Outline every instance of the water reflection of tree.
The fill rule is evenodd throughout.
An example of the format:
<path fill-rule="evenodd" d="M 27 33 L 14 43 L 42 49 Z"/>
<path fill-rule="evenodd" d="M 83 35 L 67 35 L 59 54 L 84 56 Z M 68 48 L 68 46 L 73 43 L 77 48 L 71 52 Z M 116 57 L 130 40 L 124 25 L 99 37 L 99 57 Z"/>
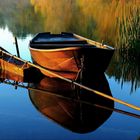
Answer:
<path fill-rule="evenodd" d="M 39 0 L 30 0 L 31 3 L 34 7 L 35 12 L 38 13 L 42 14 L 44 18 L 44 29 L 48 31 L 48 30 L 54 32 L 69 31 L 78 33 L 87 37 L 93 38 L 97 40 L 104 40 L 105 42 L 110 44 L 116 47 L 121 47 L 128 44 L 129 42 L 129 48 L 132 41 L 133 46 L 135 41 L 136 42 L 137 42 L 140 32 L 139 34 L 140 26 L 140 1 L 138 0 L 132 0 L 134 1 L 126 0 L 89 0 L 91 1 L 83 0 L 59 0 L 59 2 L 56 0 L 48 0 L 50 1 L 43 0 L 37 1 Z"/>
<path fill-rule="evenodd" d="M 115 45 L 118 50 L 117 50 L 111 65 L 116 69 L 111 70 L 113 69 L 112 68 L 108 70 L 109 75 L 115 76 L 116 80 L 118 80 L 123 85 L 124 82 L 126 82 L 130 81 L 132 86 L 131 87 L 131 91 L 136 90 L 140 85 L 140 61 L 139 63 L 140 57 L 140 1 L 134 0 L 132 5 L 132 1 L 128 1 L 126 4 L 125 1 L 120 6 L 120 15 L 118 18 L 118 34 L 115 43 Z"/>
<path fill-rule="evenodd" d="M 0 0 L 0 25 L 4 27 L 4 23 L 8 26 L 10 31 L 11 31 L 16 35 L 21 36 L 25 36 L 28 34 L 30 34 L 43 31 L 60 32 L 62 31 L 75 32 L 81 35 L 100 41 L 104 40 L 105 42 L 114 46 L 117 44 L 116 47 L 119 46 L 116 42 L 121 42 L 119 43 L 125 44 L 121 40 L 122 36 L 125 37 L 128 33 L 121 30 L 125 30 L 132 29 L 133 31 L 133 36 L 136 36 L 135 31 L 138 31 L 140 25 L 138 17 L 139 13 L 138 9 L 140 4 L 139 0 L 128 1 L 124 0 L 91 0 L 87 2 L 87 0 L 48 0 L 50 1 L 42 0 L 20 0 L 22 1 L 16 0 Z M 127 29 L 122 28 L 127 24 Z M 130 35 L 125 39 L 129 40 Z M 136 17 L 133 21 L 131 17 Z M 136 39 L 134 37 L 133 41 Z M 134 28 L 132 28 L 132 24 Z"/>
<path fill-rule="evenodd" d="M 115 33 L 116 29 L 116 23 L 115 25 L 116 20 L 115 13 L 113 7 L 114 7 L 111 1 L 111 5 L 108 1 L 98 0 L 91 0 L 87 2 L 87 0 L 59 0 L 59 2 L 56 0 L 48 0 L 50 1 L 43 0 L 37 1 L 39 0 L 30 0 L 32 5 L 33 5 L 36 13 L 40 13 L 44 16 L 44 20 L 45 30 L 49 31 L 56 32 L 66 31 L 75 32 L 81 35 L 83 35 L 87 37 L 93 38 L 97 40 L 104 40 L 109 43 L 111 42 L 112 43 L 115 37 L 111 38 L 107 35 L 111 34 L 112 37 Z M 110 18 L 112 18 L 111 22 L 110 23 Z"/>
<path fill-rule="evenodd" d="M 124 51 L 126 50 L 122 51 L 123 50 L 119 51 L 117 49 L 114 55 L 114 58 L 112 60 L 110 64 L 110 66 L 107 72 L 107 73 L 110 77 L 113 76 L 115 77 L 116 81 L 120 82 L 123 87 L 124 82 L 131 82 L 131 92 L 132 92 L 138 88 L 139 86 L 140 88 L 140 60 L 139 62 L 140 58 L 140 54 L 134 51 L 135 50 Z"/>
<path fill-rule="evenodd" d="M 34 13 L 34 9 L 33 8 L 30 4 L 28 0 L 20 0 L 22 1 L 16 0 L 5 0 L 7 1 L 0 0 L 0 26 L 1 28 L 5 28 L 7 26 L 8 28 L 15 36 L 20 37 L 25 37 L 29 34 L 33 34 L 39 31 L 43 31 L 42 26 L 43 28 L 42 20 L 41 22 L 42 18 L 38 14 Z M 36 25 L 41 25 L 39 26 L 36 29 Z"/>
<path fill-rule="evenodd" d="M 132 3 L 128 2 L 128 4 L 124 5 L 121 6 L 120 15 L 118 18 L 118 35 L 116 43 L 116 46 L 119 46 L 119 48 L 128 50 L 129 49 L 134 49 L 138 52 L 140 53 L 140 47 L 139 49 L 140 43 L 140 1 L 138 2 L 135 0 L 132 6 Z"/>

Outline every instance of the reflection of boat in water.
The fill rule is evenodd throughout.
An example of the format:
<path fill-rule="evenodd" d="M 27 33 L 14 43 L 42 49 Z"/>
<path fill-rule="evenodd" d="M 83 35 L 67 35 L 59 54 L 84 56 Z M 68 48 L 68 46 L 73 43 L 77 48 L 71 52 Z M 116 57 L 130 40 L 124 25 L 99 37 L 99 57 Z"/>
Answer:
<path fill-rule="evenodd" d="M 10 73 L 7 73 L 6 78 L 4 72 L 0 73 L 0 82 L 10 85 L 15 86 L 15 88 L 20 87 L 28 89 L 30 98 L 35 107 L 43 114 L 49 118 L 53 120 L 64 127 L 75 132 L 80 133 L 85 133 L 90 132 L 96 129 L 100 126 L 109 118 L 113 111 L 135 117 L 140 119 L 140 115 L 139 115 L 118 109 L 114 108 L 114 103 L 113 101 L 93 93 L 94 92 L 88 92 L 84 90 L 79 89 L 74 86 L 59 79 L 53 79 L 46 77 L 43 78 L 40 83 L 36 84 L 25 84 L 19 81 L 13 81 L 15 77 L 11 77 Z M 94 80 L 88 79 L 83 79 L 85 80 L 83 84 L 100 91 L 101 92 L 103 92 L 111 97 L 111 94 L 108 83 L 106 79 L 104 74 L 102 74 L 94 76 Z M 32 79 L 27 82 L 37 82 Z M 132 105 L 130 106 L 134 108 Z"/>
<path fill-rule="evenodd" d="M 76 79 L 77 78 L 79 73 L 84 66 L 84 70 L 88 71 L 89 75 L 92 75 L 93 72 L 104 72 L 106 69 L 114 52 L 114 48 L 111 47 L 85 38 L 75 34 L 69 33 L 54 34 L 46 33 L 39 33 L 31 40 L 30 45 L 30 51 L 34 62 L 41 66 L 58 74 L 66 78 L 72 79 Z M 51 77 L 55 77 L 54 75 L 50 75 L 50 74 L 43 71 L 42 72 L 46 75 Z"/>
<path fill-rule="evenodd" d="M 36 88 L 41 90 L 29 90 L 29 95 L 32 102 L 37 109 L 43 114 L 52 120 L 56 122 L 62 126 L 74 132 L 81 133 L 85 133 L 90 132 L 96 129 L 100 126 L 109 118 L 112 113 L 112 111 L 96 107 L 97 103 L 99 105 L 113 108 L 114 106 L 114 102 L 94 94 L 86 91 L 79 88 L 79 89 L 70 84 L 65 82 L 58 79 L 53 79 L 46 77 L 42 79 L 40 83 L 35 85 L 36 84 L 32 85 L 35 89 Z M 84 83 L 93 88 L 105 93 L 109 95 L 111 95 L 111 94 L 108 83 L 104 74 L 99 74 L 101 75 L 96 76 L 91 80 Z"/>

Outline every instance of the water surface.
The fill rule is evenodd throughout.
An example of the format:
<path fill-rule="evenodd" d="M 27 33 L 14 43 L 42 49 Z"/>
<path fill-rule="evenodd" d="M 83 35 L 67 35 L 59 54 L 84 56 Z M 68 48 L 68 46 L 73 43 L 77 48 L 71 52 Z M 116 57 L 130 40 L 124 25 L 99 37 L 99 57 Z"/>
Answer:
<path fill-rule="evenodd" d="M 32 61 L 28 47 L 29 42 L 36 33 L 44 31 L 57 32 L 65 31 L 74 32 L 83 36 L 100 41 L 104 40 L 108 44 L 120 48 L 128 43 L 130 47 L 135 46 L 136 50 L 140 50 L 138 48 L 137 41 L 139 44 L 139 38 L 133 38 L 131 42 L 124 40 L 128 40 L 129 36 L 123 40 L 120 40 L 120 38 L 126 36 L 125 32 L 118 35 L 118 27 L 116 28 L 117 24 L 110 22 L 109 18 L 108 16 L 112 16 L 114 19 L 114 14 L 117 16 L 117 10 L 121 9 L 125 5 L 129 8 L 137 9 L 137 1 L 133 2 L 123 3 L 116 8 L 116 13 L 113 14 L 114 7 L 113 2 L 101 0 L 94 2 L 91 0 L 89 4 L 82 0 L 74 2 L 70 0 L 57 2 L 51 1 L 47 2 L 44 0 L 36 2 L 36 0 L 24 0 L 20 1 L 16 0 L 10 0 L 4 1 L 0 0 L 0 45 L 11 53 L 16 55 L 16 50 L 13 38 L 13 36 L 17 36 L 21 57 L 25 60 Z M 11 139 L 46 139 L 53 140 L 58 138 L 64 140 L 68 139 L 83 140 L 90 140 L 97 139 L 101 140 L 106 139 L 110 139 L 114 140 L 121 139 L 131 140 L 135 139 L 137 140 L 140 136 L 140 119 L 119 113 L 113 111 L 105 122 L 103 123 L 96 129 L 87 133 L 82 134 L 72 131 L 53 121 L 40 112 L 33 103 L 29 95 L 29 91 L 24 88 L 19 88 L 16 90 L 14 86 L 13 86 L 2 83 L 0 85 L 0 139 L 4 140 Z M 105 74 L 113 97 L 114 97 L 135 105 L 140 106 L 139 98 L 140 100 L 140 79 L 139 54 L 134 51 L 126 52 L 122 50 L 120 55 L 117 50 Z M 140 112 L 115 102 L 113 107 L 115 108 L 135 113 L 140 115 Z M 98 80 L 94 83 L 93 81 L 93 87 L 97 87 L 94 85 L 104 85 Z M 137 22 L 135 22 L 127 27 L 137 27 L 139 31 L 139 26 L 136 26 Z M 130 28 L 134 30 L 129 35 L 137 35 L 134 28 Z M 102 119 L 102 115 L 99 114 L 97 120 Z M 102 11 L 107 11 L 100 15 L 104 17 L 97 15 Z M 91 6 L 99 8 L 96 10 Z M 127 15 L 131 14 L 126 10 Z M 118 44 L 118 36 L 120 42 Z M 106 16 L 109 12 L 111 14 Z"/>

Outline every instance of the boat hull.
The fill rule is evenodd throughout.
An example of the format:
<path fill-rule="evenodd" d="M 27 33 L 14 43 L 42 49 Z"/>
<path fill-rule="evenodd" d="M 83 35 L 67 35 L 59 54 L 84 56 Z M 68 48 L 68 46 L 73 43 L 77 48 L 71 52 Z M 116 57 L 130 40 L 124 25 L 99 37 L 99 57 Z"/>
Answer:
<path fill-rule="evenodd" d="M 9 80 L 13 80 L 17 82 L 30 82 L 34 81 L 38 82 L 42 77 L 43 75 L 40 71 L 40 70 L 34 67 L 25 61 L 15 56 L 14 56 L 2 48 L 0 46 L 0 57 L 1 55 L 0 60 L 0 80 L 9 79 Z M 35 75 L 37 76 L 34 76 Z"/>
<path fill-rule="evenodd" d="M 0 59 L 0 71 L 1 69 L 0 74 L 0 78 L 4 79 L 2 78 L 10 79 L 16 81 L 22 82 L 23 80 L 24 74 L 24 70 L 23 69 L 19 67 L 4 60 Z"/>
<path fill-rule="evenodd" d="M 77 79 L 75 78 L 79 77 L 80 72 L 83 71 L 90 72 L 87 74 L 91 75 L 92 73 L 99 72 L 105 72 L 105 71 L 107 68 L 111 58 L 113 54 L 113 51 L 111 50 L 107 50 L 95 48 L 85 48 L 73 47 L 75 48 L 59 49 L 55 49 L 47 50 L 43 49 L 39 50 L 40 49 L 34 49 L 30 48 L 31 56 L 32 56 L 33 62 L 58 74 L 65 77 L 66 78 L 73 79 Z M 54 77 L 54 76 L 49 74 L 42 71 L 44 74 L 50 77 Z"/>
<path fill-rule="evenodd" d="M 79 58 L 80 49 L 75 47 L 76 48 L 70 49 L 59 49 L 43 50 L 34 49 L 30 48 L 30 50 L 32 57 L 33 61 L 38 64 L 63 76 L 67 78 L 74 79 L 75 79 L 76 76 L 78 71 L 80 68 L 79 64 L 80 62 L 78 56 Z M 47 75 L 49 74 L 42 71 L 44 74 L 50 77 L 53 77 L 53 75 Z"/>

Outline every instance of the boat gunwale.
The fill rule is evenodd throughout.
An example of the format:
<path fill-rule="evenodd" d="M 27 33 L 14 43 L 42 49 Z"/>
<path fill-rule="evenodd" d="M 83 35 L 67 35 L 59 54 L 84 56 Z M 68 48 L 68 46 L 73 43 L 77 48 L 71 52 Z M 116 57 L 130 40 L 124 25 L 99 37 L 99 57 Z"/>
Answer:
<path fill-rule="evenodd" d="M 106 48 L 102 47 L 103 48 L 95 47 L 89 47 L 91 46 L 87 47 L 68 47 L 54 48 L 39 48 L 39 45 L 37 49 L 37 47 L 35 48 L 29 46 L 30 50 L 38 51 L 43 52 L 51 52 L 55 51 L 53 52 L 58 51 L 70 51 L 74 50 L 87 49 L 85 48 L 89 49 L 87 48 L 92 49 L 100 49 L 105 50 L 112 51 L 115 49 L 109 48 L 107 45 Z"/>
<path fill-rule="evenodd" d="M 38 48 L 34 48 L 30 47 L 30 50 L 44 52 L 51 52 L 55 51 L 53 52 L 58 51 L 66 51 L 79 50 L 82 48 L 80 47 L 74 47 L 60 48 L 56 48 L 48 49 L 46 48 L 42 49 Z"/>
<path fill-rule="evenodd" d="M 46 50 L 49 51 L 69 50 L 73 50 L 77 48 L 95 48 L 109 50 L 115 50 L 114 48 L 105 44 L 97 42 L 92 40 L 76 34 L 75 33 L 71 33 L 72 36 L 79 39 L 79 40 L 83 40 L 87 42 L 86 44 L 80 44 L 82 43 L 78 44 L 68 43 L 69 44 L 62 43 L 62 44 L 60 43 L 56 44 L 58 43 L 51 44 L 48 42 L 49 43 L 45 42 L 35 42 L 33 41 L 36 36 L 37 36 L 42 33 L 39 33 L 30 41 L 29 46 L 30 49 L 46 51 Z M 55 47 L 53 48 L 48 48 L 50 47 Z M 60 33 L 63 34 L 63 33 L 64 32 Z"/>
<path fill-rule="evenodd" d="M 84 37 L 76 34 L 74 33 L 73 35 L 78 38 L 84 40 L 88 41 L 86 42 L 88 43 L 97 47 L 97 48 L 101 48 L 106 49 L 115 50 L 115 48 L 113 48 L 113 47 L 99 42 L 95 41 L 92 40 Z"/>

